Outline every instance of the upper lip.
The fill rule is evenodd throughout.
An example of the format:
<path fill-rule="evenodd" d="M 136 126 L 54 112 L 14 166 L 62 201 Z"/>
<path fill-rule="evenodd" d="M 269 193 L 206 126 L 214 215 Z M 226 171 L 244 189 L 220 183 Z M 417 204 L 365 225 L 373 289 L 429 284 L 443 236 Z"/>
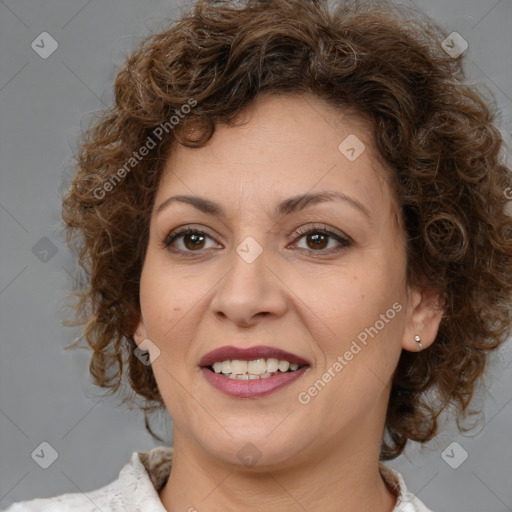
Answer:
<path fill-rule="evenodd" d="M 235 359 L 240 360 L 245 360 L 249 361 L 262 358 L 275 358 L 279 360 L 285 360 L 291 363 L 302 365 L 309 365 L 308 361 L 297 355 L 274 347 L 258 345 L 247 348 L 240 348 L 233 346 L 224 346 L 209 352 L 202 357 L 199 363 L 200 367 L 207 367 L 212 365 L 216 362 Z"/>

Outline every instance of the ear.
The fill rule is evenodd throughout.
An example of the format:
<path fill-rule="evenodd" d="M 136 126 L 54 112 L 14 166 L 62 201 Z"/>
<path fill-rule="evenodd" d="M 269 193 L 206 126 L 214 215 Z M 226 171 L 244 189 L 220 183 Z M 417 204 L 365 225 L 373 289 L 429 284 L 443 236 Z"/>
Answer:
<path fill-rule="evenodd" d="M 432 345 L 437 335 L 440 323 L 444 312 L 441 306 L 441 300 L 438 294 L 430 289 L 413 289 L 410 294 L 408 317 L 403 336 L 402 343 L 403 349 L 416 352 L 420 350 L 420 346 L 415 339 L 416 335 L 420 337 L 421 346 L 425 349 Z"/>
<path fill-rule="evenodd" d="M 136 323 L 134 332 L 133 337 L 134 340 L 138 347 L 139 346 L 140 346 L 143 341 L 147 338 L 147 333 L 142 316 L 139 316 L 139 318 Z"/>

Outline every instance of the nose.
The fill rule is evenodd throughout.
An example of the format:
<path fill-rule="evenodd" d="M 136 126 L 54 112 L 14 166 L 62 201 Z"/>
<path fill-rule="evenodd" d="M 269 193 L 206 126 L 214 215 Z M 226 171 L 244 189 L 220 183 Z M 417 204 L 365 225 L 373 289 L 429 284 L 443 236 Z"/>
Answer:
<path fill-rule="evenodd" d="M 259 321 L 263 317 L 280 317 L 285 313 L 288 304 L 286 291 L 287 287 L 280 278 L 277 265 L 271 263 L 271 258 L 265 253 L 271 249 L 266 249 L 253 261 L 242 256 L 238 252 L 233 251 L 229 263 L 231 267 L 219 284 L 211 303 L 212 312 L 221 320 L 229 320 L 239 326 L 248 327 Z"/>

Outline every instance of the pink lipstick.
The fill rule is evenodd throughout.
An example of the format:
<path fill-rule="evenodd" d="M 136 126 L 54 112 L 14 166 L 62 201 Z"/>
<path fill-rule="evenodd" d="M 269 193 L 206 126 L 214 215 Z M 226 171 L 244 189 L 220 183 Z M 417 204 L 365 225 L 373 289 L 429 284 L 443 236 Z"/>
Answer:
<path fill-rule="evenodd" d="M 298 355 L 270 346 L 256 346 L 243 349 L 232 346 L 225 346 L 208 353 L 201 358 L 199 365 L 204 376 L 211 385 L 228 396 L 240 398 L 259 398 L 270 394 L 292 383 L 301 377 L 309 368 L 309 362 Z M 237 372 L 236 378 L 229 370 L 227 374 L 219 371 L 219 365 L 226 361 L 238 361 L 257 362 L 265 368 L 266 360 L 271 358 L 280 362 L 277 370 L 276 361 L 273 362 L 275 371 L 267 371 L 258 375 L 250 374 L 249 370 L 244 373 Z M 217 371 L 212 367 L 217 364 Z M 294 371 L 287 371 L 292 367 Z M 268 368 L 271 362 L 267 363 Z"/>

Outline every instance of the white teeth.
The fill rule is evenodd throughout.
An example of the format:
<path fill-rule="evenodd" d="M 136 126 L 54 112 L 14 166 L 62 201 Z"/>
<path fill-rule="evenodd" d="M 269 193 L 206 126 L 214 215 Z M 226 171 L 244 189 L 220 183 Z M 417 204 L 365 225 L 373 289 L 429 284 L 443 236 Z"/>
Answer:
<path fill-rule="evenodd" d="M 279 361 L 278 369 L 282 372 L 287 372 L 290 366 L 290 363 L 287 361 L 281 360 L 283 361 Z"/>
<path fill-rule="evenodd" d="M 222 362 L 222 368 L 221 370 L 223 374 L 226 374 L 231 373 L 231 361 L 229 360 L 227 360 Z"/>
<path fill-rule="evenodd" d="M 247 367 L 247 372 L 256 375 L 260 375 L 266 372 L 267 368 L 266 362 L 265 359 L 260 359 L 252 360 L 248 362 Z"/>
<path fill-rule="evenodd" d="M 245 380 L 249 380 L 261 378 L 267 378 L 278 372 L 283 373 L 289 371 L 294 371 L 298 369 L 299 365 L 295 363 L 290 363 L 285 360 L 279 360 L 275 358 L 269 358 L 265 361 L 264 357 L 250 361 L 240 360 L 228 360 L 215 362 L 212 366 L 214 373 L 221 373 L 227 377 L 232 379 Z"/>
<path fill-rule="evenodd" d="M 270 358 L 268 359 L 267 360 L 267 372 L 277 372 L 279 363 L 279 360 L 275 358 Z"/>
<path fill-rule="evenodd" d="M 249 374 L 239 375 L 234 374 L 230 374 L 226 376 L 229 378 L 239 380 L 249 380 Z"/>
<path fill-rule="evenodd" d="M 237 360 L 232 360 L 231 363 L 231 373 L 233 374 L 242 375 L 247 373 L 248 371 L 248 363 L 247 361 Z M 255 374 L 257 372 L 251 371 L 249 369 L 249 373 L 251 373 Z"/>

